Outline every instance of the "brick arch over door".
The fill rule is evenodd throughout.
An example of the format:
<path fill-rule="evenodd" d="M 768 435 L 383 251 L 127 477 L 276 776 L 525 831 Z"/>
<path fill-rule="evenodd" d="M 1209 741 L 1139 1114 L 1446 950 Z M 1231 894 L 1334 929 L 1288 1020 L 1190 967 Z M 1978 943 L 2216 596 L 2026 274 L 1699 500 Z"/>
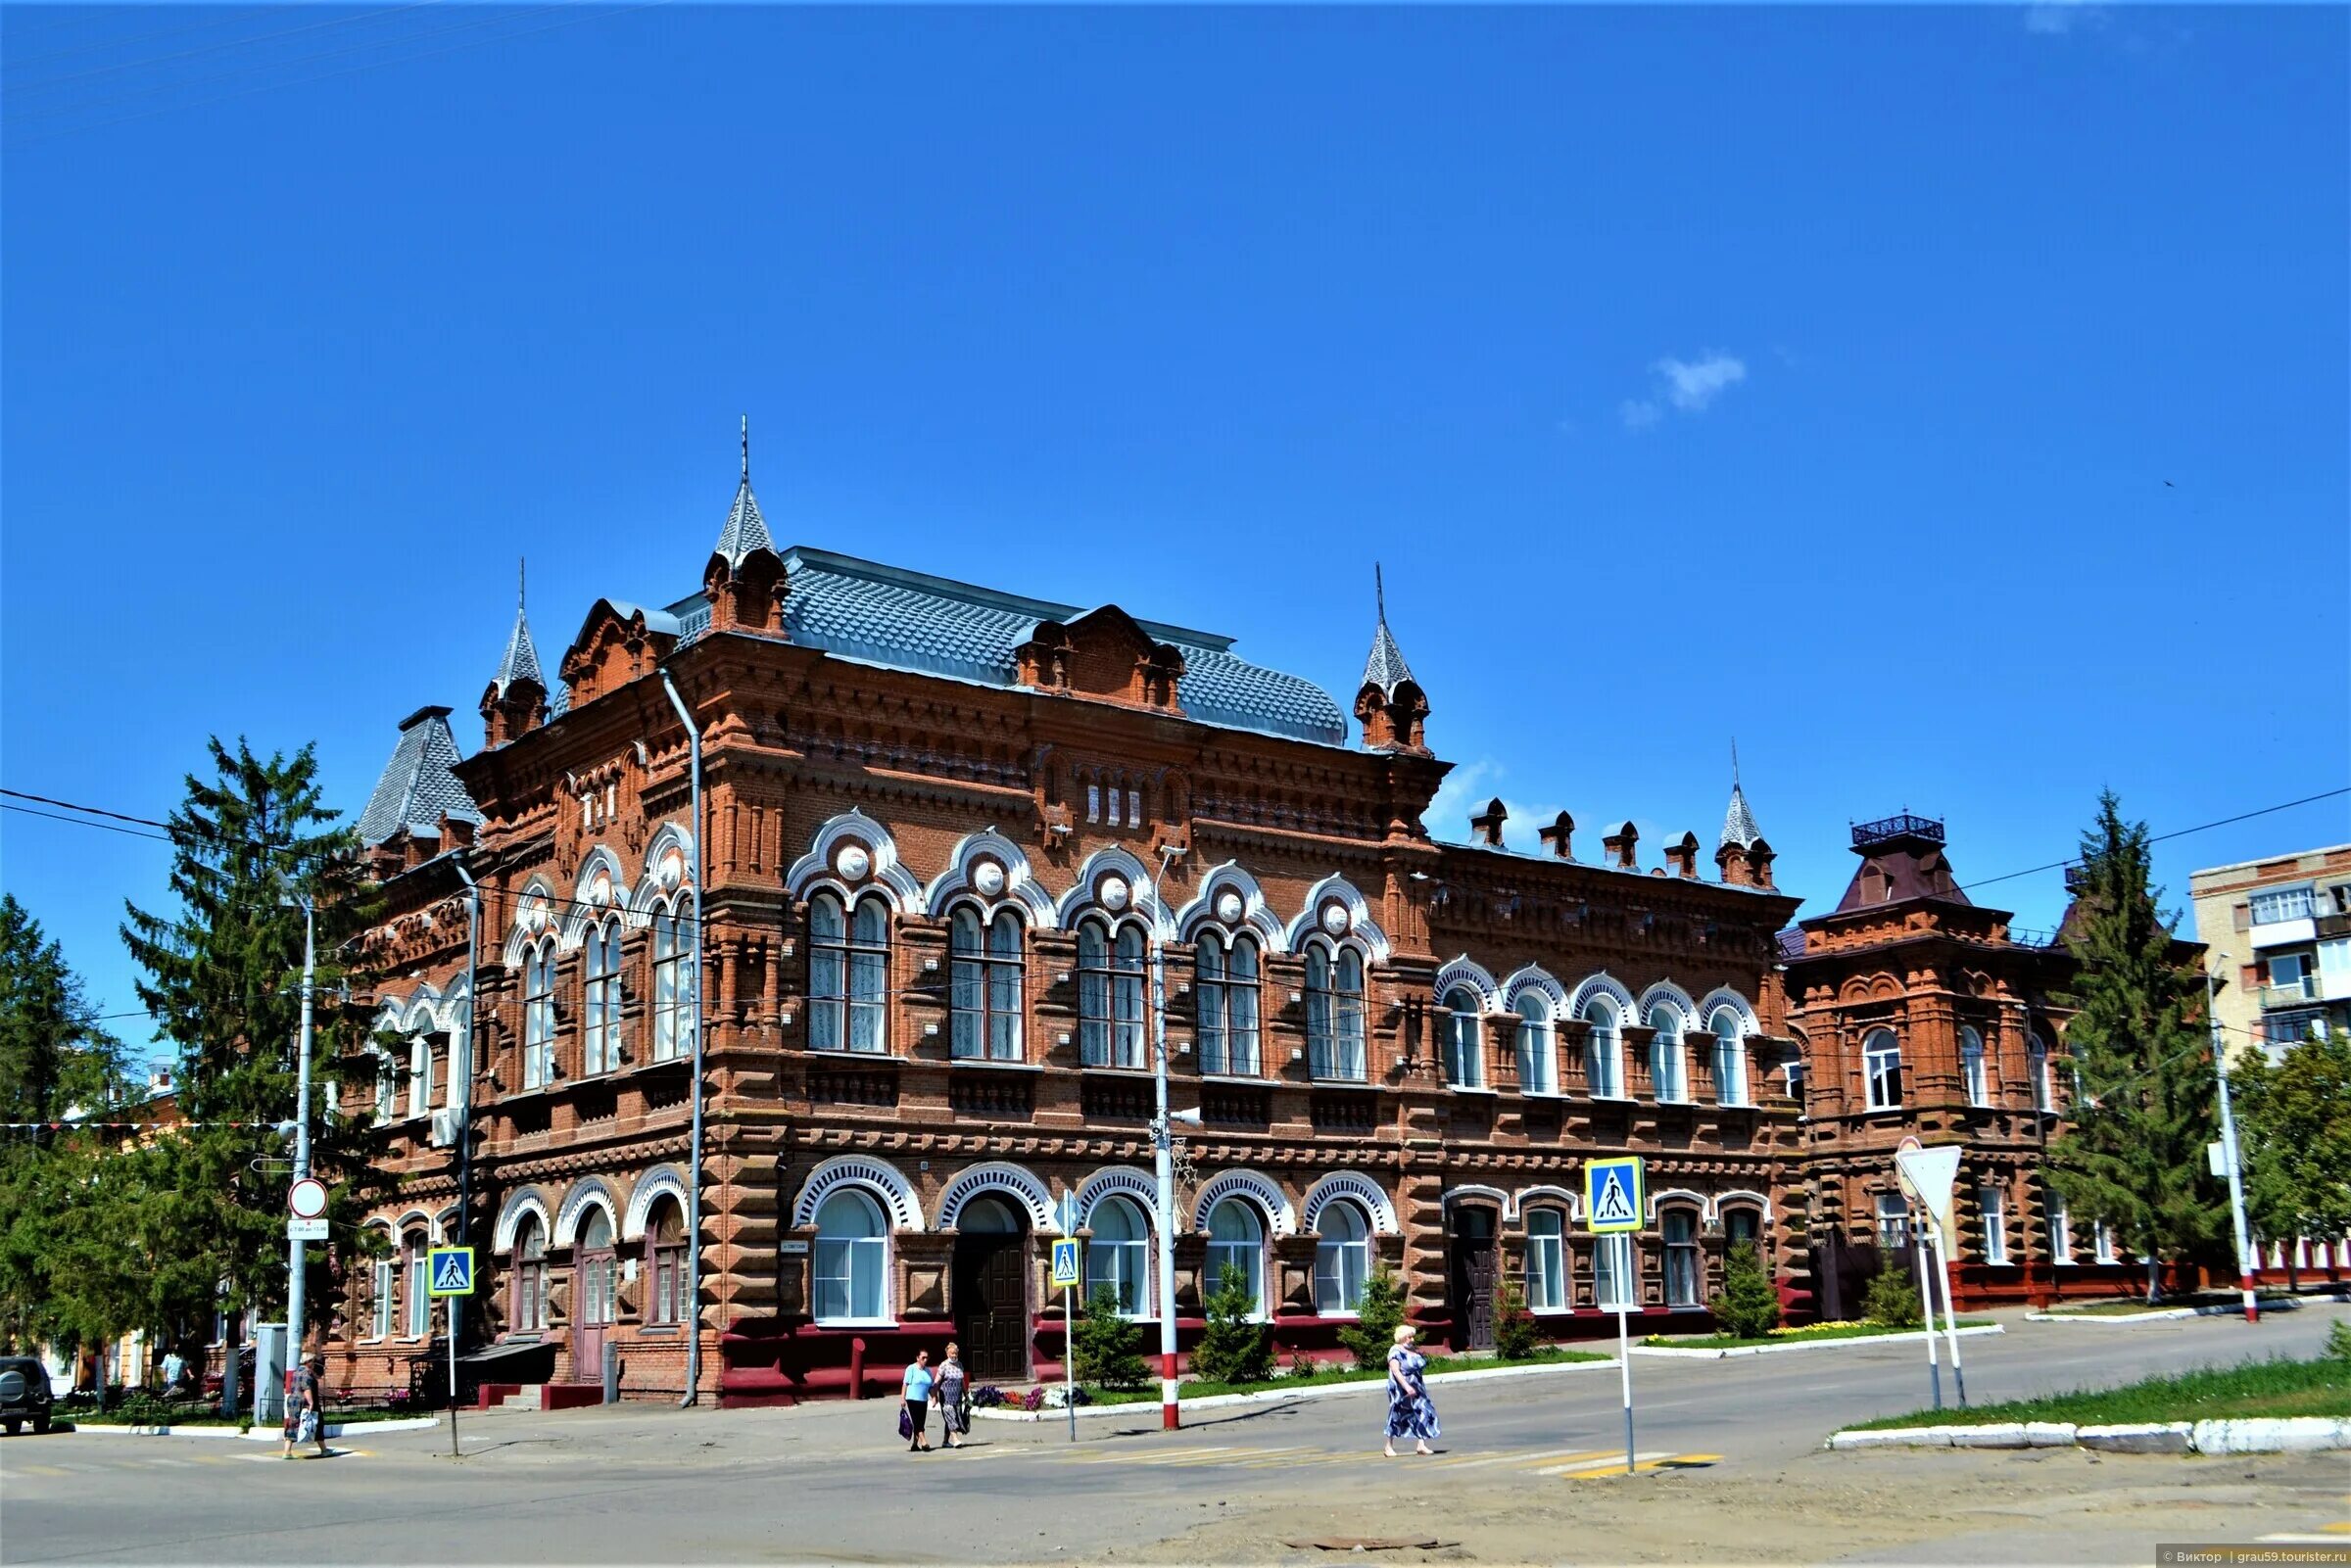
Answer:
<path fill-rule="evenodd" d="M 1040 1233 L 1057 1231 L 1053 1201 L 1047 1184 L 1025 1167 L 1012 1163 L 989 1163 L 966 1168 L 952 1179 L 942 1191 L 934 1229 L 942 1233 L 955 1229 L 963 1208 L 972 1199 L 986 1193 L 1002 1193 L 1014 1197 L 1028 1215 L 1032 1226 Z"/>

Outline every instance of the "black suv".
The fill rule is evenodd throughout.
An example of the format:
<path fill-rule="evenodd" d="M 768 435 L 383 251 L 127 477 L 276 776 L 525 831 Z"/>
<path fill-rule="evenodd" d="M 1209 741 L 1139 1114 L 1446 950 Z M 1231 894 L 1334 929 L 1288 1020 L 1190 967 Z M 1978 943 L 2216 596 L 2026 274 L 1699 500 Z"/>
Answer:
<path fill-rule="evenodd" d="M 17 1436 L 27 1420 L 36 1434 L 48 1434 L 52 1421 L 52 1401 L 49 1377 L 43 1364 L 35 1357 L 0 1357 L 0 1422 L 9 1436 Z"/>

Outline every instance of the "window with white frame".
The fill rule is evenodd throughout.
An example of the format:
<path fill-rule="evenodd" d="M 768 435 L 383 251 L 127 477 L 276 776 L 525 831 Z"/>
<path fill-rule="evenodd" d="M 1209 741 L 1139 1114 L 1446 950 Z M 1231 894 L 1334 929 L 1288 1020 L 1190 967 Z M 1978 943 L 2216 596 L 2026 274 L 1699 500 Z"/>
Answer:
<path fill-rule="evenodd" d="M 1455 986 L 1442 998 L 1446 1014 L 1443 1066 L 1447 1081 L 1457 1087 L 1481 1087 L 1483 1037 L 1480 1000 L 1475 991 L 1468 986 Z"/>
<path fill-rule="evenodd" d="M 374 1053 L 376 1071 L 374 1109 L 376 1121 L 380 1124 L 394 1119 L 398 1110 L 400 1098 L 400 1074 L 392 1054 L 378 1047 Z"/>
<path fill-rule="evenodd" d="M 1963 1025 L 1960 1030 L 1960 1061 L 1963 1089 L 1970 1107 L 1986 1107 L 1989 1103 L 1985 1043 L 1982 1033 L 1976 1027 Z"/>
<path fill-rule="evenodd" d="M 1683 1037 L 1683 1022 L 1680 1011 L 1669 1004 L 1660 1003 L 1650 1010 L 1649 1022 L 1653 1035 L 1650 1048 L 1652 1080 L 1655 1096 L 1660 1102 L 1681 1102 L 1688 1098 L 1686 1071 L 1687 1053 Z"/>
<path fill-rule="evenodd" d="M 1602 1310 L 1615 1310 L 1619 1305 L 1637 1306 L 1634 1277 L 1638 1271 L 1632 1263 L 1633 1237 L 1622 1233 L 1597 1236 L 1593 1241 L 1594 1286 L 1595 1307 Z"/>
<path fill-rule="evenodd" d="M 610 1324 L 615 1318 L 615 1294 L 617 1270 L 610 1215 L 600 1207 L 591 1209 L 581 1224 L 576 1253 L 579 1321 L 587 1325 Z"/>
<path fill-rule="evenodd" d="M 406 1337 L 412 1339 L 427 1338 L 431 1331 L 431 1298 L 429 1290 L 429 1240 L 422 1231 L 410 1233 L 403 1242 L 406 1279 Z"/>
<path fill-rule="evenodd" d="M 2118 1257 L 2113 1228 L 2103 1220 L 2093 1222 L 2093 1255 L 2095 1261 L 2101 1264 L 2112 1264 L 2118 1260 Z"/>
<path fill-rule="evenodd" d="M 1254 937 L 1242 932 L 1228 937 L 1213 928 L 1202 932 L 1195 947 L 1196 986 L 1201 1070 L 1211 1073 L 1253 1076 L 1261 1072 L 1259 1029 L 1259 949 Z"/>
<path fill-rule="evenodd" d="M 2036 1111 L 2046 1114 L 2054 1111 L 2053 1083 L 2051 1079 L 2047 1046 L 2036 1035 L 2029 1037 L 2028 1046 L 2029 1073 Z"/>
<path fill-rule="evenodd" d="M 524 1032 L 522 1071 L 524 1088 L 539 1088 L 549 1083 L 553 1075 L 553 1045 L 555 1029 L 554 976 L 555 945 L 552 937 L 526 952 L 524 970 Z"/>
<path fill-rule="evenodd" d="M 398 1297 L 402 1263 L 398 1258 L 384 1258 L 374 1261 L 371 1273 L 372 1314 L 372 1337 L 379 1340 L 391 1337 L 398 1318 Z"/>
<path fill-rule="evenodd" d="M 2255 925 L 2266 925 L 2312 918 L 2312 888 L 2308 885 L 2257 892 L 2250 899 L 2251 922 Z"/>
<path fill-rule="evenodd" d="M 2073 1262 L 2070 1212 L 2065 1198 L 2051 1186 L 2045 1189 L 2044 1203 L 2050 1255 L 2053 1262 L 2068 1264 Z"/>
<path fill-rule="evenodd" d="M 1557 1092 L 1556 1062 L 1549 1001 L 1538 992 L 1522 992 L 1516 1003 L 1515 1045 L 1516 1069 L 1521 1091 L 1548 1095 Z"/>
<path fill-rule="evenodd" d="M 1710 1020 L 1712 1042 L 1712 1069 L 1717 1104 L 1729 1106 L 1744 1106 L 1749 1103 L 1745 1039 L 1742 1016 L 1736 1009 L 1725 1006 L 1716 1009 Z"/>
<path fill-rule="evenodd" d="M 1149 1231 L 1140 1208 L 1127 1197 L 1111 1196 L 1098 1203 L 1091 1214 L 1092 1241 L 1085 1250 L 1088 1296 L 1107 1288 L 1115 1298 L 1120 1315 L 1135 1318 L 1144 1314 L 1149 1262 Z"/>
<path fill-rule="evenodd" d="M 1370 1228 L 1362 1207 L 1344 1200 L 1327 1203 L 1318 1220 L 1315 1286 L 1317 1308 L 1323 1315 L 1355 1314 L 1360 1309 L 1371 1257 Z"/>
<path fill-rule="evenodd" d="M 431 1108 L 433 1093 L 433 1049 L 431 1035 L 419 1033 L 410 1040 L 409 1051 L 408 1115 L 412 1117 L 425 1116 Z"/>
<path fill-rule="evenodd" d="M 547 1252 L 548 1238 L 546 1227 L 535 1214 L 526 1214 L 520 1222 L 512 1252 L 515 1259 L 512 1310 L 513 1329 L 518 1332 L 541 1332 L 547 1327 L 548 1277 Z"/>
<path fill-rule="evenodd" d="M 583 1035 L 583 1073 L 592 1075 L 615 1069 L 620 1064 L 622 991 L 621 973 L 621 923 L 615 919 L 589 929 L 585 939 L 585 971 Z"/>
<path fill-rule="evenodd" d="M 809 1003 L 811 1047 L 822 1050 L 879 1053 L 886 1049 L 888 977 L 888 906 L 881 896 L 869 893 L 847 908 L 838 893 L 820 889 L 808 900 L 811 958 Z"/>
<path fill-rule="evenodd" d="M 1209 1216 L 1209 1245 L 1207 1251 L 1207 1279 L 1211 1291 L 1222 1289 L 1227 1268 L 1238 1272 L 1245 1284 L 1251 1316 L 1262 1316 L 1265 1308 L 1265 1227 L 1255 1209 L 1243 1200 L 1227 1198 L 1217 1203 Z"/>
<path fill-rule="evenodd" d="M 652 1056 L 655 1061 L 673 1060 L 693 1050 L 694 999 L 691 988 L 692 937 L 695 904 L 691 894 L 680 893 L 674 901 L 656 906 L 652 922 L 652 957 L 653 1006 Z"/>
<path fill-rule="evenodd" d="M 1566 1307 L 1563 1238 L 1564 1228 L 1562 1212 L 1556 1208 L 1536 1208 L 1526 1212 L 1527 1243 L 1525 1292 L 1528 1307 L 1535 1310 L 1559 1310 Z"/>
<path fill-rule="evenodd" d="M 1902 1064 L 1898 1038 L 1892 1029 L 1880 1027 L 1869 1031 L 1863 1040 L 1863 1063 L 1867 1110 L 1875 1111 L 1900 1108 L 1903 1102 Z"/>
<path fill-rule="evenodd" d="M 1584 1048 L 1584 1064 L 1588 1092 L 1596 1098 L 1622 1098 L 1621 1043 L 1616 1008 L 1606 998 L 1595 997 L 1586 1003 L 1582 1017 L 1588 1027 Z"/>
<path fill-rule="evenodd" d="M 1362 954 L 1350 944 L 1333 944 L 1319 937 L 1309 940 L 1306 955 L 1306 1001 L 1311 1073 L 1318 1078 L 1363 1082 L 1367 1075 L 1365 1022 L 1365 974 Z"/>
<path fill-rule="evenodd" d="M 1144 933 L 1134 922 L 1123 922 L 1113 929 L 1105 920 L 1091 916 L 1080 922 L 1078 932 L 1078 967 L 1080 1061 L 1088 1067 L 1137 1069 L 1145 1066 L 1143 1044 Z"/>
<path fill-rule="evenodd" d="M 1983 1233 L 1982 1259 L 1987 1265 L 2004 1265 L 2007 1261 L 2006 1218 L 2003 1190 L 1995 1183 L 1986 1183 L 1978 1186 L 1977 1199 Z"/>
<path fill-rule="evenodd" d="M 1743 1205 L 1721 1209 L 1721 1220 L 1726 1248 L 1745 1244 L 1754 1247 L 1759 1259 L 1761 1255 L 1761 1211 L 1752 1207 Z"/>
<path fill-rule="evenodd" d="M 687 1242 L 681 1207 L 673 1198 L 660 1200 L 647 1227 L 648 1260 L 652 1286 L 648 1311 L 650 1324 L 673 1325 L 684 1322 L 689 1314 Z"/>
<path fill-rule="evenodd" d="M 1910 1208 L 1906 1199 L 1898 1193 L 1882 1193 L 1875 1196 L 1875 1219 L 1877 1244 L 1882 1251 L 1890 1251 L 1909 1246 L 1912 1234 Z"/>
<path fill-rule="evenodd" d="M 1659 1218 L 1664 1247 L 1666 1306 L 1678 1307 L 1693 1307 L 1701 1305 L 1703 1272 L 1696 1212 L 1682 1208 L 1669 1208 L 1660 1212 Z"/>
<path fill-rule="evenodd" d="M 972 904 L 956 906 L 950 922 L 951 1011 L 951 1052 L 956 1059 L 1017 1062 L 1023 1060 L 1024 934 L 1019 916 L 1003 909 L 985 921 Z"/>
<path fill-rule="evenodd" d="M 816 1211 L 816 1237 L 812 1255 L 813 1315 L 818 1322 L 878 1322 L 887 1316 L 885 1286 L 888 1258 L 888 1233 L 880 1206 L 862 1190 L 842 1187 L 826 1198 Z"/>

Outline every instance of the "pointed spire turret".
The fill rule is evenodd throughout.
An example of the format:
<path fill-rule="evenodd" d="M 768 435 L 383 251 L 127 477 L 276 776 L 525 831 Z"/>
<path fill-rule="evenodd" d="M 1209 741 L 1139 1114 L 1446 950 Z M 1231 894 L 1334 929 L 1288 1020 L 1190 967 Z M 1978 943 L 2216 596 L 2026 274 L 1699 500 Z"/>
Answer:
<path fill-rule="evenodd" d="M 517 615 L 498 671 L 483 695 L 479 709 L 485 723 L 485 744 L 493 747 L 505 744 L 548 720 L 550 689 L 527 624 L 524 567 L 518 562 Z"/>
<path fill-rule="evenodd" d="M 1769 889 L 1774 887 L 1772 866 L 1777 854 L 1763 836 L 1744 793 L 1734 740 L 1732 748 L 1734 783 L 1714 859 L 1726 883 Z"/>
<path fill-rule="evenodd" d="M 1365 687 L 1377 687 L 1384 697 L 1392 698 L 1397 686 L 1414 679 L 1384 616 L 1384 583 L 1379 565 L 1375 562 L 1375 597 L 1376 627 L 1363 681 Z"/>
<path fill-rule="evenodd" d="M 1743 850 L 1751 848 L 1763 837 L 1742 789 L 1735 739 L 1732 743 L 1734 783 L 1718 846 L 1734 846 Z"/>
<path fill-rule="evenodd" d="M 498 695 L 503 699 L 517 682 L 526 681 L 537 684 L 543 692 L 547 689 L 545 678 L 527 623 L 525 564 L 518 561 L 518 586 L 517 616 L 494 683 Z"/>
<path fill-rule="evenodd" d="M 1354 709 L 1363 726 L 1364 743 L 1371 749 L 1428 755 L 1422 725 L 1429 711 L 1426 697 L 1412 673 L 1384 617 L 1384 583 L 1379 566 L 1375 563 L 1375 633 Z"/>
<path fill-rule="evenodd" d="M 724 558 L 730 568 L 739 568 L 745 556 L 755 549 L 774 551 L 776 547 L 752 491 L 749 474 L 747 417 L 745 413 L 742 426 L 742 465 L 738 491 L 714 551 L 717 556 Z"/>

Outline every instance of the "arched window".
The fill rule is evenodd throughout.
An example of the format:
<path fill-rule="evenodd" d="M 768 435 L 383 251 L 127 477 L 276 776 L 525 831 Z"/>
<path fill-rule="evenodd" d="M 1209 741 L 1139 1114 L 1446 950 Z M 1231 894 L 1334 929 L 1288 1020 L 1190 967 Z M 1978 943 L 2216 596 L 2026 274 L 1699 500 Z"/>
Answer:
<path fill-rule="evenodd" d="M 1697 1217 L 1693 1211 L 1679 1207 L 1662 1210 L 1659 1216 L 1665 1256 L 1666 1306 L 1677 1307 L 1694 1307 L 1701 1304 L 1700 1288 L 1702 1275 Z"/>
<path fill-rule="evenodd" d="M 1311 1073 L 1318 1078 L 1362 1081 L 1367 1077 L 1363 956 L 1351 945 L 1335 945 L 1317 937 L 1309 942 L 1306 955 L 1306 996 Z"/>
<path fill-rule="evenodd" d="M 1902 1104 L 1902 1069 L 1898 1038 L 1893 1030 L 1881 1027 L 1868 1032 L 1863 1039 L 1863 1060 L 1867 1109 L 1874 1111 L 1899 1108 Z"/>
<path fill-rule="evenodd" d="M 1132 1318 L 1144 1314 L 1145 1281 L 1148 1276 L 1148 1229 L 1139 1208 L 1129 1199 L 1115 1196 L 1102 1200 L 1091 1213 L 1092 1242 L 1086 1249 L 1088 1295 L 1105 1288 L 1112 1292 L 1120 1314 Z"/>
<path fill-rule="evenodd" d="M 1210 1243 L 1207 1252 L 1207 1283 L 1211 1292 L 1222 1288 L 1227 1269 L 1237 1272 L 1244 1284 L 1253 1317 L 1264 1315 L 1265 1228 L 1254 1208 L 1240 1200 L 1227 1198 L 1216 1204 L 1209 1216 Z"/>
<path fill-rule="evenodd" d="M 539 1332 L 547 1327 L 547 1229 L 535 1214 L 522 1218 L 514 1246 L 515 1264 L 511 1309 L 512 1327 L 517 1332 Z"/>
<path fill-rule="evenodd" d="M 1018 916 L 1005 909 L 984 924 L 980 912 L 969 904 L 957 906 L 951 919 L 950 937 L 952 1056 L 960 1059 L 1021 1061 L 1023 1038 L 1023 929 Z"/>
<path fill-rule="evenodd" d="M 674 1199 L 664 1198 L 656 1204 L 647 1227 L 648 1259 L 651 1283 L 648 1301 L 648 1321 L 656 1324 L 678 1324 L 688 1316 L 686 1238 L 681 1207 Z"/>
<path fill-rule="evenodd" d="M 1370 1264 L 1370 1227 L 1361 1207 L 1348 1201 L 1328 1202 L 1319 1215 L 1316 1259 L 1316 1300 L 1318 1310 L 1324 1315 L 1351 1314 L 1359 1311 Z"/>
<path fill-rule="evenodd" d="M 1549 1003 L 1541 994 L 1530 991 L 1521 994 L 1516 1004 L 1515 1048 L 1517 1073 L 1522 1092 L 1545 1094 L 1555 1093 L 1557 1089 L 1555 1058 Z"/>
<path fill-rule="evenodd" d="M 1622 1098 L 1622 1055 L 1617 1014 L 1614 1005 L 1605 998 L 1595 997 L 1586 1004 L 1582 1017 L 1589 1027 L 1584 1049 L 1585 1070 L 1589 1094 L 1599 1098 Z"/>
<path fill-rule="evenodd" d="M 1443 1004 L 1447 1013 L 1444 1057 L 1444 1069 L 1448 1082 L 1458 1087 L 1474 1087 L 1482 1085 L 1482 1029 L 1479 998 L 1473 989 L 1458 985 L 1444 995 Z"/>
<path fill-rule="evenodd" d="M 617 920 L 590 929 L 585 940 L 585 1002 L 583 1029 L 583 1073 L 596 1074 L 612 1070 L 620 1065 L 622 988 L 621 981 L 621 926 Z"/>
<path fill-rule="evenodd" d="M 408 1113 L 408 1117 L 423 1117 L 431 1108 L 433 1089 L 433 1049 L 431 1035 L 421 1033 L 410 1039 Z"/>
<path fill-rule="evenodd" d="M 523 1087 L 536 1088 L 545 1086 L 553 1076 L 553 1046 L 555 1027 L 553 985 L 556 946 L 551 937 L 530 950 L 525 956 L 524 996 Z"/>
<path fill-rule="evenodd" d="M 845 911 L 839 895 L 822 889 L 809 900 L 811 1045 L 817 1049 L 878 1053 L 886 1049 L 888 953 L 888 910 L 883 898 L 870 894 L 857 900 L 852 911 Z"/>
<path fill-rule="evenodd" d="M 1255 1076 L 1261 1072 L 1259 1033 L 1259 951 L 1254 937 L 1238 933 L 1228 940 L 1216 930 L 1203 931 L 1196 947 L 1197 987 L 1201 1068 L 1204 1072 Z"/>
<path fill-rule="evenodd" d="M 870 1196 L 854 1188 L 841 1188 L 824 1200 L 816 1214 L 817 1235 L 813 1255 L 813 1314 L 818 1322 L 873 1322 L 886 1318 L 885 1280 L 888 1246 L 882 1211 Z"/>
<path fill-rule="evenodd" d="M 1960 1030 L 1960 1061 L 1964 1092 L 1970 1107 L 1986 1107 L 1989 1103 L 1985 1044 L 1981 1032 L 1972 1026 L 1962 1026 Z"/>
<path fill-rule="evenodd" d="M 399 1321 L 398 1307 L 400 1284 L 403 1267 L 402 1259 L 396 1256 L 376 1259 L 371 1270 L 372 1315 L 371 1334 L 374 1339 L 382 1340 L 390 1337 Z"/>
<path fill-rule="evenodd" d="M 432 1300 L 429 1290 L 429 1238 L 423 1230 L 408 1232 L 403 1245 L 406 1284 L 406 1338 L 424 1339 L 430 1336 Z"/>
<path fill-rule="evenodd" d="M 1680 1102 L 1687 1099 L 1686 1064 L 1687 1054 L 1683 1039 L 1683 1022 L 1680 1012 L 1668 1003 L 1652 1007 L 1648 1022 L 1654 1032 L 1650 1050 L 1654 1093 L 1659 1102 Z"/>
<path fill-rule="evenodd" d="M 609 1213 L 600 1206 L 592 1209 L 582 1222 L 577 1246 L 578 1305 L 576 1320 L 585 1325 L 604 1325 L 614 1321 L 616 1265 L 613 1247 L 613 1231 Z"/>
<path fill-rule="evenodd" d="M 1525 1295 L 1529 1308 L 1537 1310 L 1558 1310 L 1566 1307 L 1562 1213 L 1555 1208 L 1537 1208 L 1526 1212 L 1527 1242 Z"/>
<path fill-rule="evenodd" d="M 2033 1092 L 2035 1109 L 2043 1114 L 2051 1113 L 2054 1108 L 2053 1088 L 2050 1073 L 2047 1047 L 2038 1035 L 2031 1035 L 2028 1042 L 2029 1074 Z"/>
<path fill-rule="evenodd" d="M 1720 1214 L 1727 1248 L 1744 1243 L 1755 1247 L 1759 1258 L 1761 1253 L 1760 1211 L 1751 1207 L 1743 1206 L 1723 1209 Z"/>
<path fill-rule="evenodd" d="M 1726 1006 L 1717 1008 L 1709 1021 L 1712 1036 L 1712 1073 L 1717 1104 L 1729 1106 L 1748 1105 L 1747 1067 L 1742 1019 L 1736 1009 Z"/>
<path fill-rule="evenodd" d="M 379 1124 L 391 1121 L 397 1113 L 400 1097 L 400 1073 L 395 1060 L 388 1052 L 378 1048 L 373 1052 L 376 1070 L 375 1099 L 375 1118 Z"/>
<path fill-rule="evenodd" d="M 654 1061 L 669 1061 L 692 1052 L 695 1001 L 691 990 L 692 926 L 696 915 L 693 895 L 680 893 L 673 903 L 664 903 L 656 908 L 652 926 L 653 1036 L 652 1053 Z"/>
<path fill-rule="evenodd" d="M 1144 939 L 1141 927 L 1129 922 L 1113 928 L 1098 917 L 1081 920 L 1077 930 L 1080 1059 L 1084 1066 L 1140 1069 L 1145 1065 L 1143 1047 L 1143 994 Z"/>

